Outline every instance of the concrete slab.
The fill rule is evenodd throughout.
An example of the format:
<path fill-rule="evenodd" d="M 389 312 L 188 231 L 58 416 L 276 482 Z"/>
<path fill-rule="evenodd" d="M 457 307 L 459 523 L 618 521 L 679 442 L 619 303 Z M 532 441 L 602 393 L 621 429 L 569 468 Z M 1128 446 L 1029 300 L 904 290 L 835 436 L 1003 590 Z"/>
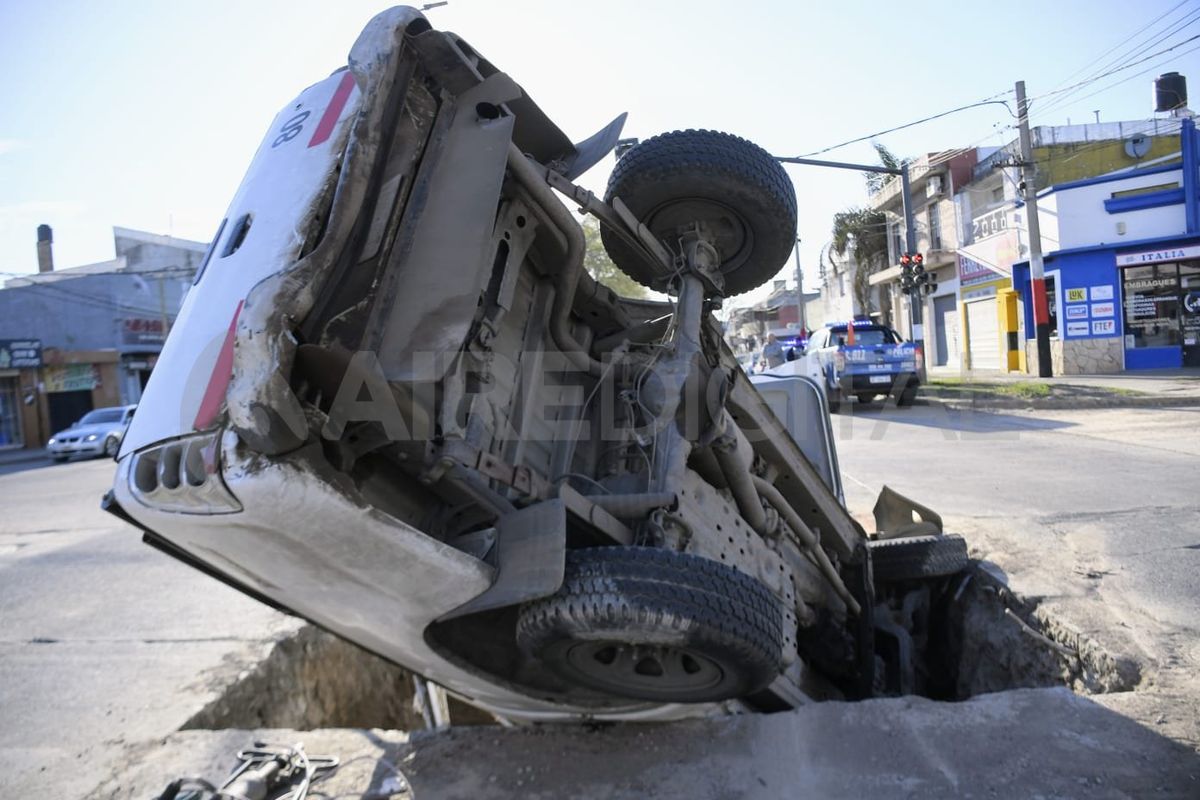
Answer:
<path fill-rule="evenodd" d="M 740 798 L 991 798 L 995 797 L 1116 798 L 1142 797 L 1195 798 L 1200 792 L 1200 757 L 1188 749 L 1096 703 L 1061 689 L 986 695 L 961 704 L 943 704 L 916 698 L 812 705 L 784 714 L 713 719 L 663 725 L 624 725 L 596 728 L 547 726 L 523 729 L 465 728 L 409 737 L 393 732 L 336 730 L 182 732 L 153 747 L 127 750 L 127 768 L 110 776 L 89 796 L 106 800 L 150 798 L 174 777 L 197 774 L 220 779 L 231 769 L 233 752 L 257 738 L 286 743 L 303 742 L 307 752 L 336 755 L 349 765 L 318 788 L 327 796 L 468 800 L 499 798 L 685 798 L 692 800 Z M 411 791 L 396 793 L 401 772 Z"/>

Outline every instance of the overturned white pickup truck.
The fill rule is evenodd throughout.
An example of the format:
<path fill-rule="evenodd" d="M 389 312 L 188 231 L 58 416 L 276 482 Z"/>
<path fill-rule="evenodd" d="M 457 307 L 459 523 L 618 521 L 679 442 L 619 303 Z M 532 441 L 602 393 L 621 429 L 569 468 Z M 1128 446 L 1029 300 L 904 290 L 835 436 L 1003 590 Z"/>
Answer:
<path fill-rule="evenodd" d="M 454 34 L 434 30 L 420 12 L 398 7 L 372 19 L 350 53 L 349 64 L 291 101 L 275 119 L 216 235 L 123 443 L 108 509 L 143 529 L 148 542 L 265 602 L 287 610 L 443 685 L 467 701 L 515 719 L 669 718 L 731 702 L 761 710 L 791 707 L 807 693 L 854 697 L 920 690 L 948 577 L 967 565 L 961 538 L 942 536 L 936 515 L 889 494 L 877 509 L 881 537 L 871 540 L 845 511 L 823 392 L 805 377 L 763 378 L 753 386 L 725 344 L 710 312 L 725 297 L 759 286 L 784 264 L 794 239 L 797 206 L 791 182 L 771 155 L 738 137 L 704 130 L 669 133 L 640 143 L 618 161 L 603 201 L 572 182 L 613 149 L 624 118 L 576 145 L 512 81 Z M 635 279 L 670 296 L 668 303 L 623 299 L 587 276 L 581 226 L 560 195 L 599 219 L 610 257 Z"/>

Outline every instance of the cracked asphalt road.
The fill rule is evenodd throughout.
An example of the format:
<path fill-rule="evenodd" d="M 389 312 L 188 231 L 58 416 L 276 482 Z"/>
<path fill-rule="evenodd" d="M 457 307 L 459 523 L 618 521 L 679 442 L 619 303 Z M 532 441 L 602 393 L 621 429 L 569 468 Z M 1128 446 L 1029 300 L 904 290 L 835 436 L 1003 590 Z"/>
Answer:
<path fill-rule="evenodd" d="M 126 743 L 167 735 L 209 699 L 214 689 L 201 676 L 253 661 L 275 636 L 295 623 L 142 544 L 138 532 L 99 510 L 99 500 L 111 481 L 112 461 L 98 460 L 6 470 L 0 477 L 0 731 L 0 795 L 7 797 L 48 796 L 48 786 L 60 798 L 81 797 L 99 781 L 98 771 L 121 758 Z"/>
<path fill-rule="evenodd" d="M 974 555 L 999 563 L 1010 575 L 1015 592 L 1038 601 L 1047 613 L 1103 645 L 1109 653 L 1133 658 L 1142 668 L 1144 692 L 1107 696 L 1102 702 L 1129 705 L 1128 711 L 1200 751 L 1200 505 L 1200 409 L 1110 409 L 989 413 L 955 412 L 933 406 L 898 409 L 875 406 L 833 420 L 849 506 L 866 524 L 877 491 L 884 483 L 943 514 L 947 530 L 965 534 Z"/>
<path fill-rule="evenodd" d="M 1195 465 L 1200 453 L 1200 410 L 1106 410 L 992 414 L 927 407 L 859 410 L 833 419 L 850 508 L 863 518 L 884 482 L 943 513 L 949 530 L 964 532 L 976 552 L 1004 564 L 1021 594 L 1038 597 L 1086 633 L 1106 640 L 1118 629 L 1155 665 L 1149 690 L 1069 701 L 1113 725 L 1134 722 L 1111 737 L 1118 743 L 1145 729 L 1200 749 L 1195 673 L 1200 672 L 1200 507 Z M 294 623 L 141 544 L 138 533 L 100 512 L 97 503 L 111 476 L 111 462 L 95 461 L 0 472 L 0 576 L 0 795 L 77 797 L 155 748 L 215 693 L 221 676 L 255 660 L 273 638 Z M 597 749 L 596 772 L 609 776 L 630 756 L 617 741 Z M 479 763 L 489 764 L 498 756 L 490 731 L 479 747 Z M 832 706 L 811 707 L 793 723 L 802 727 L 811 715 L 851 713 Z M 460 774 L 465 757 L 433 772 L 443 783 Z M 1115 762 L 1107 751 L 1078 756 L 1080 763 Z M 1032 716 L 1036 729 L 1051 730 L 1057 718 Z M 964 767 L 979 759 L 968 747 L 954 763 Z M 897 724 L 907 724 L 912 712 L 897 705 Z M 1129 765 L 1131 786 L 1148 765 Z M 212 754 L 228 757 L 223 738 Z M 1098 723 L 1090 718 L 1080 729 L 1095 732 Z M 779 716 L 764 718 L 764 726 L 783 724 Z M 906 761 L 896 775 L 910 775 L 912 764 Z M 830 736 L 829 725 L 821 723 L 819 740 Z M 998 694 L 987 702 L 1008 709 Z M 168 772 L 183 765 L 173 755 Z M 707 773 L 695 763 L 698 782 Z M 680 752 L 696 749 L 691 738 Z"/>

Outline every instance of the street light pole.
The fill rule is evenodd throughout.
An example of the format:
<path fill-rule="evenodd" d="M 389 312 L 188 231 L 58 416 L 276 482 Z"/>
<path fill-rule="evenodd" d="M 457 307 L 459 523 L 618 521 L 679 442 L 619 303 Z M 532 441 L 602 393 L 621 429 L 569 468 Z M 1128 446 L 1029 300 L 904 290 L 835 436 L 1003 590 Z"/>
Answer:
<path fill-rule="evenodd" d="M 1048 300 L 1046 292 L 1036 189 L 1032 168 L 1033 162 L 1031 135 L 1028 122 L 1028 102 L 1023 81 L 1017 81 L 1015 88 L 1018 110 L 1019 138 L 1021 153 L 1021 176 L 1029 243 L 1031 288 L 1039 377 L 1051 377 L 1052 373 Z"/>
<path fill-rule="evenodd" d="M 902 208 L 905 225 L 906 247 L 908 253 L 915 253 L 917 249 L 916 234 L 908 167 L 905 163 L 899 168 L 812 159 L 796 157 L 775 157 L 778 162 L 814 166 L 835 168 L 900 176 Z M 912 338 L 918 349 L 923 369 L 924 350 L 921 299 L 918 295 L 910 294 L 910 319 L 912 326 Z"/>

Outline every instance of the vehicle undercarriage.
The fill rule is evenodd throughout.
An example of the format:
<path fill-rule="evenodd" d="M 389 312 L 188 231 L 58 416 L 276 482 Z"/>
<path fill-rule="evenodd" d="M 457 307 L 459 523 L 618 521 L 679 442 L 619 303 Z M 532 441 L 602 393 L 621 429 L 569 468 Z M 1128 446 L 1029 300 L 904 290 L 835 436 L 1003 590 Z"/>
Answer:
<path fill-rule="evenodd" d="M 637 714 L 639 709 L 734 700 L 761 711 L 791 707 L 806 695 L 859 697 L 921 690 L 927 654 L 936 649 L 940 600 L 966 560 L 961 538 L 942 536 L 937 516 L 894 495 L 881 498 L 875 539 L 848 515 L 830 477 L 815 465 L 738 365 L 712 313 L 724 299 L 766 282 L 785 263 L 794 241 L 796 202 L 791 182 L 771 155 L 741 138 L 710 131 L 680 131 L 645 140 L 620 158 L 602 199 L 574 181 L 613 148 L 624 117 L 575 146 L 512 81 L 454 34 L 439 32 L 412 9 L 395 9 L 374 20 L 352 52 L 349 71 L 363 99 L 338 159 L 290 229 L 301 233 L 267 276 L 241 296 L 231 327 L 231 377 L 218 414 L 180 435 L 124 450 L 110 508 L 140 525 L 154 544 L 234 585 L 444 684 L 462 697 L 511 716 Z M 587 275 L 581 222 L 563 199 L 597 218 L 613 262 L 665 300 L 623 299 Z M 246 242 L 271 223 L 256 219 Z"/>

